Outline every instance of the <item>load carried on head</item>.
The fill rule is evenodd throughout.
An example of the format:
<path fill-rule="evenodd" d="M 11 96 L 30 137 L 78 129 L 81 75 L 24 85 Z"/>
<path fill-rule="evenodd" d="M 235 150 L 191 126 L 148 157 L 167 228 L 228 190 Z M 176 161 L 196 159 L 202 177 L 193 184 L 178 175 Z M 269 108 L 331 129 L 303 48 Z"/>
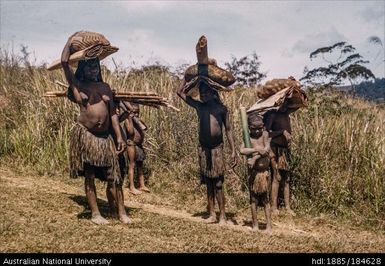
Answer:
<path fill-rule="evenodd" d="M 260 113 L 261 115 L 270 110 L 278 110 L 284 103 L 289 108 L 293 109 L 297 109 L 302 107 L 306 107 L 308 103 L 308 99 L 305 91 L 301 88 L 301 84 L 296 80 L 292 77 L 285 79 L 274 79 L 266 82 L 265 85 L 260 86 L 257 95 L 260 99 L 252 106 L 247 110 L 247 113 L 256 112 Z"/>
<path fill-rule="evenodd" d="M 197 87 L 199 87 L 200 82 L 204 82 L 209 85 L 209 87 L 219 91 L 231 91 L 232 89 L 227 87 L 234 83 L 235 79 L 233 75 L 228 71 L 221 68 L 217 66 L 216 60 L 208 57 L 207 44 L 207 39 L 205 36 L 201 36 L 198 41 L 196 48 L 197 60 L 197 64 L 191 66 L 186 69 L 184 76 L 186 83 L 184 87 L 184 91 L 189 95 L 196 95 L 198 92 Z"/>
<path fill-rule="evenodd" d="M 71 39 L 70 54 L 69 63 L 72 64 L 76 63 L 81 60 L 86 60 L 94 58 L 98 58 L 101 60 L 110 55 L 118 51 L 119 48 L 110 45 L 110 43 L 102 34 L 93 32 L 85 31 L 79 31 L 74 34 L 70 37 Z M 61 64 L 60 60 L 56 60 L 47 67 L 48 70 L 54 70 L 60 68 Z"/>
<path fill-rule="evenodd" d="M 82 60 L 87 60 L 95 58 L 101 60 L 110 55 L 118 51 L 119 48 L 112 46 L 105 36 L 99 33 L 87 31 L 78 31 L 70 37 L 70 52 L 69 63 L 73 65 Z M 154 92 L 139 92 L 135 91 L 127 92 L 126 90 L 122 91 L 117 91 L 113 90 L 114 100 L 117 102 L 121 100 L 157 108 L 164 106 L 180 111 L 169 103 L 166 98 L 160 96 Z M 44 97 L 64 97 L 68 96 L 69 91 L 49 91 L 44 94 Z M 61 60 L 56 60 L 46 68 L 50 70 L 60 69 L 61 65 Z M 56 84 L 68 88 L 68 85 L 56 80 Z"/>

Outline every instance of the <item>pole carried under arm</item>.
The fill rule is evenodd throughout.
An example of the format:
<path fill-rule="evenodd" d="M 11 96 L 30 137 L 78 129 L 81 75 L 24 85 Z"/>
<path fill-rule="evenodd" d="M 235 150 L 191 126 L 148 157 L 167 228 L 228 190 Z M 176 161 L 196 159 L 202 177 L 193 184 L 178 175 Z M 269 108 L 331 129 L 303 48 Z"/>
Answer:
<path fill-rule="evenodd" d="M 241 105 L 240 108 L 241 121 L 243 133 L 244 144 L 245 148 L 251 148 L 251 144 L 249 132 L 247 120 L 246 108 Z"/>

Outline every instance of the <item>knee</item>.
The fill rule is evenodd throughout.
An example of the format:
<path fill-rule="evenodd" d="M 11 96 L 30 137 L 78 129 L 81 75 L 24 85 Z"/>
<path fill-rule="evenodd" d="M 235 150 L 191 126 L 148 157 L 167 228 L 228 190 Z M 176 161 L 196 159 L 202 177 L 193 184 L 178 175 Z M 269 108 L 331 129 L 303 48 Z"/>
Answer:
<path fill-rule="evenodd" d="M 273 174 L 273 182 L 275 182 L 276 183 L 281 181 L 281 176 L 278 171 L 277 172 Z"/>

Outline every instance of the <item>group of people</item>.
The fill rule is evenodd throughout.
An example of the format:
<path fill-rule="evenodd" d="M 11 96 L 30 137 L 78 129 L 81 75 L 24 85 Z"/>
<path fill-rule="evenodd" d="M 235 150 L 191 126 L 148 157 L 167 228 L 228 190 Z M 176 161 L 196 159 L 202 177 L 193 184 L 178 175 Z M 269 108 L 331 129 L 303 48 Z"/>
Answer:
<path fill-rule="evenodd" d="M 143 162 L 145 155 L 143 148 L 144 132 L 147 128 L 139 119 L 139 105 L 124 101 L 118 102 L 114 101 L 113 93 L 109 85 L 102 80 L 99 58 L 80 61 L 74 74 L 69 64 L 71 39 L 69 39 L 62 52 L 61 63 L 69 85 L 68 98 L 79 105 L 80 113 L 71 135 L 70 144 L 70 166 L 71 176 L 85 176 L 85 192 L 92 214 L 91 221 L 97 224 L 105 224 L 109 222 L 101 215 L 96 202 L 97 197 L 94 179 L 98 178 L 107 182 L 106 194 L 112 215 L 117 217 L 124 223 L 132 223 L 125 210 L 122 185 L 125 173 L 129 175 L 129 191 L 134 195 L 150 191 L 145 185 L 143 173 Z M 252 214 L 253 228 L 258 229 L 256 213 L 257 206 L 264 206 L 267 224 L 266 230 L 271 231 L 271 213 L 278 213 L 278 192 L 280 183 L 284 184 L 284 201 L 287 211 L 291 212 L 290 203 L 288 171 L 289 167 L 291 130 L 289 113 L 295 110 L 284 104 L 278 111 L 270 111 L 262 116 L 256 113 L 249 114 L 248 123 L 252 148 L 240 147 L 240 153 L 247 156 L 249 179 L 250 199 Z M 188 95 L 184 88 L 187 82 L 183 81 L 176 94 L 197 111 L 199 123 L 199 162 L 201 183 L 207 185 L 207 222 L 216 222 L 215 200 L 219 207 L 219 224 L 225 224 L 227 220 L 225 210 L 225 197 L 223 188 L 225 169 L 223 157 L 223 128 L 231 150 L 231 168 L 237 165 L 237 156 L 228 108 L 221 102 L 218 92 L 202 79 L 198 84 L 200 101 L 196 100 Z M 136 163 L 139 177 L 139 189 L 134 187 L 134 169 Z"/>

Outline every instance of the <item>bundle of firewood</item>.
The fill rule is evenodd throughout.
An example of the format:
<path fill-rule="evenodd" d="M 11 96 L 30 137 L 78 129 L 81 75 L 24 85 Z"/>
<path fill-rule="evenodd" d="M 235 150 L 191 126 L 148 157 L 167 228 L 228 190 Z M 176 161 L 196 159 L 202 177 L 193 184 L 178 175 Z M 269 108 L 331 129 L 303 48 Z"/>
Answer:
<path fill-rule="evenodd" d="M 139 104 L 148 106 L 156 108 L 160 108 L 160 106 L 168 107 L 174 110 L 179 111 L 179 109 L 171 105 L 166 98 L 160 96 L 154 92 L 118 92 L 113 90 L 114 101 L 118 102 L 121 101 L 126 101 Z M 67 97 L 67 91 L 48 91 L 42 96 L 47 97 Z M 64 87 L 69 87 L 65 84 L 57 81 L 56 83 Z"/>

